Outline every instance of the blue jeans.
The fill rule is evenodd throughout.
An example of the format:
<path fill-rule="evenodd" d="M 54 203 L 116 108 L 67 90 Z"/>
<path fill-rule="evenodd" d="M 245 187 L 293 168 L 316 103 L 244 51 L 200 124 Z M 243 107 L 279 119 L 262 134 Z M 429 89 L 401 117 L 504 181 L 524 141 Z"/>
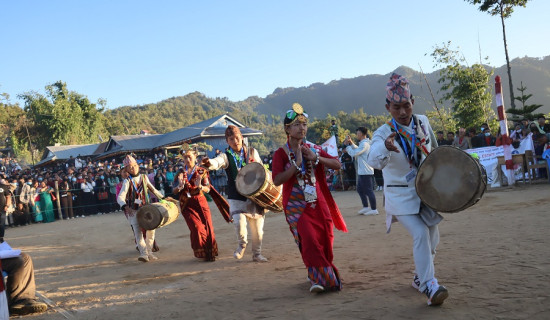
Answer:
<path fill-rule="evenodd" d="M 363 207 L 368 207 L 370 201 L 372 211 L 376 209 L 376 200 L 375 195 L 373 191 L 373 185 L 374 185 L 373 181 L 374 175 L 358 175 L 357 191 L 360 197 Z"/>

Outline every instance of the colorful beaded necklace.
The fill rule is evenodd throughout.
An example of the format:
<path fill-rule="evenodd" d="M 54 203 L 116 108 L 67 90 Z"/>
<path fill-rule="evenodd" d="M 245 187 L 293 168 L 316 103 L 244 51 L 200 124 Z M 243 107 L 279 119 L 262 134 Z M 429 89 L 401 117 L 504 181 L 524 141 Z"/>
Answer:
<path fill-rule="evenodd" d="M 308 160 L 302 159 L 302 163 L 300 168 L 296 163 L 296 158 L 294 153 L 287 142 L 287 147 L 289 151 L 288 155 L 290 163 L 296 167 L 298 171 L 296 175 L 298 183 L 303 190 L 306 184 L 313 186 L 315 186 L 316 180 L 314 173 L 314 167 L 313 162 Z"/>

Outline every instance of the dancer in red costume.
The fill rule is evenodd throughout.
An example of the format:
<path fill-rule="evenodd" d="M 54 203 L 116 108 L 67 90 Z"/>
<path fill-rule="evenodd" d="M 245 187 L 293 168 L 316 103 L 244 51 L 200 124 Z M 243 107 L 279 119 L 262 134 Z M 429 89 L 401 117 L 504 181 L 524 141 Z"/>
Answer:
<path fill-rule="evenodd" d="M 209 193 L 212 195 L 217 192 L 211 185 L 209 180 L 208 171 L 204 168 L 197 166 L 196 161 L 197 152 L 189 144 L 184 144 L 180 152 L 185 165 L 184 169 L 177 173 L 176 178 L 178 185 L 173 189 L 173 193 L 179 196 L 181 211 L 190 231 L 191 246 L 195 257 L 204 259 L 206 261 L 215 261 L 215 257 L 218 256 L 218 249 L 211 217 L 211 213 L 204 193 Z M 222 200 L 224 209 L 220 208 L 222 215 L 227 222 L 232 222 L 229 212 L 229 205 L 218 193 L 218 197 L 214 197 L 216 205 L 220 205 L 218 200 Z"/>
<path fill-rule="evenodd" d="M 329 155 L 318 146 L 304 141 L 307 131 L 307 115 L 300 104 L 294 103 L 292 110 L 287 111 L 284 121 L 287 143 L 274 153 L 272 165 L 273 183 L 278 186 L 283 184 L 283 203 L 286 219 L 301 253 L 303 261 L 308 270 L 308 275 L 311 285 L 310 292 L 317 293 L 329 290 L 334 291 L 341 290 L 342 284 L 337 268 L 333 265 L 333 227 L 347 233 L 346 225 L 336 204 L 333 199 L 326 182 L 324 171 L 325 167 L 337 170 L 341 167 L 339 160 Z"/>

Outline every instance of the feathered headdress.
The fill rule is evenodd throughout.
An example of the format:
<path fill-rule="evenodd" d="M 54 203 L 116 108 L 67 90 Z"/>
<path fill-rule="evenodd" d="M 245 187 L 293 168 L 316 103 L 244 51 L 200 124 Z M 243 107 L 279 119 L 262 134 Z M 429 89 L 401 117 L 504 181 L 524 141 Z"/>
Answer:
<path fill-rule="evenodd" d="M 188 152 L 191 151 L 195 152 L 197 155 L 199 151 L 203 151 L 208 150 L 208 151 L 212 150 L 212 146 L 209 145 L 203 142 L 193 143 L 191 144 L 187 142 L 186 142 L 180 147 L 177 157 L 176 155 L 176 159 L 183 160 L 183 155 Z"/>

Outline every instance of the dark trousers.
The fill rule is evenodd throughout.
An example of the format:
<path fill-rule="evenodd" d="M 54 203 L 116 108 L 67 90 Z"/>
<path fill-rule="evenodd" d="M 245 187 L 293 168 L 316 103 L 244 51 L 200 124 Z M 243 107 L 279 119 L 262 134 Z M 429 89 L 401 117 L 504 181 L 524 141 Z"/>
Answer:
<path fill-rule="evenodd" d="M 81 204 L 84 215 L 88 216 L 89 215 L 93 214 L 97 209 L 95 203 L 95 199 L 94 195 L 90 192 L 82 192 L 81 195 L 81 200 L 82 198 Z"/>
<path fill-rule="evenodd" d="M 74 218 L 73 206 L 72 195 L 69 191 L 65 196 L 61 195 L 60 196 L 60 203 L 61 203 L 63 219 L 72 218 Z"/>
<path fill-rule="evenodd" d="M 109 194 L 109 204 L 108 209 L 109 207 L 109 212 L 113 212 L 118 211 L 119 207 L 117 202 L 116 199 L 116 194 L 114 194 L 109 191 L 108 196 Z"/>
<path fill-rule="evenodd" d="M 0 211 L 0 240 L 4 240 L 3 239 L 5 232 L 6 213 L 5 211 L 4 211 Z"/>
<path fill-rule="evenodd" d="M 73 212 L 77 217 L 83 215 L 84 213 L 83 206 L 82 208 L 83 203 L 82 196 L 82 192 L 80 191 L 73 191 L 73 196 L 74 194 L 73 201 Z"/>
<path fill-rule="evenodd" d="M 22 203 L 23 205 L 23 211 L 25 214 L 25 220 L 26 224 L 30 224 L 33 220 L 32 219 L 32 215 L 30 211 L 29 203 Z"/>
<path fill-rule="evenodd" d="M 8 276 L 6 286 L 6 293 L 9 305 L 22 300 L 31 299 L 35 299 L 35 283 L 33 262 L 29 255 L 22 252 L 20 256 L 15 258 L 3 259 L 1 260 L 2 266 L 2 270 L 8 273 Z"/>
<path fill-rule="evenodd" d="M 372 211 L 376 209 L 376 200 L 375 195 L 373 191 L 373 186 L 374 180 L 373 182 L 374 175 L 359 175 L 358 180 L 357 191 L 360 197 L 363 207 L 368 207 L 370 201 Z"/>

